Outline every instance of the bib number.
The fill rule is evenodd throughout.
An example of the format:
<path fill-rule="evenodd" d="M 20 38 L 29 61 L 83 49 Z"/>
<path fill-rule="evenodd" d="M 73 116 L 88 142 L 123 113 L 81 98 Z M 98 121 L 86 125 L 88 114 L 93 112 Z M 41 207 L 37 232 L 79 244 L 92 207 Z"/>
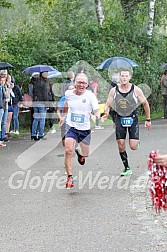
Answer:
<path fill-rule="evenodd" d="M 71 121 L 73 122 L 80 123 L 84 123 L 84 115 L 83 115 L 72 113 L 71 116 Z"/>
<path fill-rule="evenodd" d="M 124 127 L 131 127 L 134 121 L 132 117 L 124 117 L 126 118 L 121 118 L 121 125 Z"/>

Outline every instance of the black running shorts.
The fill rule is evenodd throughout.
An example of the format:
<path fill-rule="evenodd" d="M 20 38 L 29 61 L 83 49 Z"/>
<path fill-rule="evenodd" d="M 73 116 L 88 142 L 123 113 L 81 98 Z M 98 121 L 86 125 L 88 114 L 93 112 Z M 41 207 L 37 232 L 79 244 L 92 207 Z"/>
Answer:
<path fill-rule="evenodd" d="M 115 119 L 116 131 L 116 140 L 120 139 L 124 139 L 126 138 L 127 130 L 129 133 L 129 139 L 134 139 L 139 140 L 139 131 L 138 116 L 133 116 L 133 124 L 129 127 L 123 127 L 121 124 L 121 117 L 117 115 Z"/>

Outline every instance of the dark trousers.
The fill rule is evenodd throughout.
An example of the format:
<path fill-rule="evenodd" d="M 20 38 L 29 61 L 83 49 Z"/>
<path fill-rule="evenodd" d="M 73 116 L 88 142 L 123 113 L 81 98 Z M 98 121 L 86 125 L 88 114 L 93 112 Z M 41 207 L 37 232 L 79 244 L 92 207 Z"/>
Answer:
<path fill-rule="evenodd" d="M 163 95 L 164 102 L 163 106 L 164 104 L 164 118 L 167 119 L 167 95 Z"/>

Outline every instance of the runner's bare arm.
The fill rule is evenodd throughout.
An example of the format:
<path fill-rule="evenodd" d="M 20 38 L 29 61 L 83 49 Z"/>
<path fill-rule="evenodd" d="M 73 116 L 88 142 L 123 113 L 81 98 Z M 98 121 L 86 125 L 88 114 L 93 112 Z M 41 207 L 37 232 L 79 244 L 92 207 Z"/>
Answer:
<path fill-rule="evenodd" d="M 149 129 L 151 128 L 151 124 L 150 111 L 150 107 L 148 102 L 141 89 L 135 86 L 135 93 L 139 100 L 142 105 L 143 105 L 146 116 L 145 127 L 147 127 Z"/>
<path fill-rule="evenodd" d="M 104 111 L 105 113 L 101 118 L 102 121 L 107 119 L 109 115 L 110 107 L 113 101 L 115 92 L 115 88 L 112 88 L 109 93 L 105 106 Z"/>
<path fill-rule="evenodd" d="M 68 111 L 68 104 L 69 103 L 65 102 L 62 115 L 61 116 L 59 119 L 60 121 L 59 120 L 59 124 L 61 127 L 64 121 L 64 119 Z"/>

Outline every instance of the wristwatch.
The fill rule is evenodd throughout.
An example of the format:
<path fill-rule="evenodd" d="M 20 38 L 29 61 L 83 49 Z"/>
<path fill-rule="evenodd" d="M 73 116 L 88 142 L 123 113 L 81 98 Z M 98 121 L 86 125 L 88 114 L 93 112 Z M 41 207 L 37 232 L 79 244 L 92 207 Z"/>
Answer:
<path fill-rule="evenodd" d="M 151 119 L 146 119 L 147 122 L 151 122 Z"/>

